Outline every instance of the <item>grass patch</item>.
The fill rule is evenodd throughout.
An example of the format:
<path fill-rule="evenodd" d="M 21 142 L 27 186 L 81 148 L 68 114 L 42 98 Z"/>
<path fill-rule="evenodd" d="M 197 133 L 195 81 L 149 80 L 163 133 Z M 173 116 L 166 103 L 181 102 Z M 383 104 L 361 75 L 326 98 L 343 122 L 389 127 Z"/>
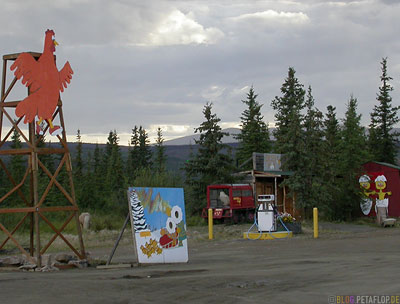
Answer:
<path fill-rule="evenodd" d="M 206 226 L 208 225 L 207 220 L 199 216 L 191 216 L 186 218 L 186 224 L 188 227 L 199 226 Z"/>
<path fill-rule="evenodd" d="M 96 214 L 91 214 L 91 217 L 90 230 L 97 232 L 103 230 L 120 230 L 122 227 L 124 223 L 125 219 L 125 217 L 118 215 L 114 214 L 108 215 L 98 214 L 94 213 Z"/>
<path fill-rule="evenodd" d="M 363 218 L 358 218 L 348 223 L 359 225 L 363 225 L 376 227 L 377 226 L 376 222 L 376 218 L 374 217 L 361 217 Z"/>

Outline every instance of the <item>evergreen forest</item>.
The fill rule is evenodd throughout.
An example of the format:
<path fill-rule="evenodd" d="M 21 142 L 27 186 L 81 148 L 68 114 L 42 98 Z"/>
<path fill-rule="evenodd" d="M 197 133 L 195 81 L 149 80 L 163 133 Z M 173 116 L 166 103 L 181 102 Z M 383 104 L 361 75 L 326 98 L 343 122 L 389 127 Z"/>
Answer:
<path fill-rule="evenodd" d="M 295 68 L 290 67 L 277 96 L 270 102 L 275 118 L 275 129 L 269 130 L 261 112 L 263 105 L 258 99 L 255 88 L 251 87 L 242 103 L 243 109 L 240 119 L 240 132 L 237 136 L 238 145 L 229 145 L 222 143 L 222 138 L 227 135 L 221 128 L 219 116 L 213 110 L 213 103 L 209 100 L 201 110 L 205 120 L 194 130 L 199 136 L 185 161 L 171 165 L 164 143 L 162 129 L 158 127 L 156 144 L 150 145 L 147 131 L 141 126 L 133 125 L 129 147 L 121 147 L 116 130 L 110 131 L 106 145 L 95 144 L 93 149 L 84 149 L 85 144 L 81 141 L 81 131 L 77 130 L 72 157 L 72 166 L 76 200 L 81 210 L 101 214 L 120 214 L 123 219 L 128 209 L 126 193 L 129 186 L 164 187 L 185 187 L 186 215 L 197 216 L 206 205 L 206 186 L 213 183 L 232 183 L 238 181 L 233 177 L 235 172 L 252 169 L 249 161 L 253 152 L 266 153 L 280 153 L 284 155 L 283 170 L 294 172 L 285 182 L 291 194 L 296 193 L 298 203 L 308 215 L 313 207 L 319 207 L 324 218 L 331 220 L 351 220 L 359 215 L 360 190 L 357 177 L 361 174 L 362 164 L 371 160 L 398 165 L 397 158 L 399 150 L 398 139 L 399 134 L 394 131 L 399 122 L 398 112 L 400 107 L 393 105 L 391 96 L 393 79 L 387 74 L 387 58 L 382 58 L 381 65 L 380 85 L 375 98 L 375 105 L 370 114 L 370 123 L 367 128 L 361 125 L 361 116 L 358 112 L 358 101 L 356 96 L 350 95 L 347 100 L 339 101 L 347 104 L 344 117 L 337 117 L 335 105 L 330 105 L 325 109 L 316 108 L 311 86 L 305 87 L 296 76 Z M 5 159 L 14 180 L 22 180 L 27 164 L 21 155 L 16 154 Z M 0 169 L 0 196 L 4 195 L 10 186 L 5 171 Z M 55 164 L 60 161 L 50 155 L 42 155 L 41 160 L 50 171 L 56 169 Z M 22 147 L 20 135 L 15 131 L 9 144 L 14 150 Z M 58 201 L 60 193 L 51 190 L 47 199 L 51 201 Z M 60 172 L 59 182 L 66 178 L 65 172 Z M 39 175 L 39 184 L 43 181 L 47 178 Z M 42 146 L 50 144 L 43 141 Z"/>

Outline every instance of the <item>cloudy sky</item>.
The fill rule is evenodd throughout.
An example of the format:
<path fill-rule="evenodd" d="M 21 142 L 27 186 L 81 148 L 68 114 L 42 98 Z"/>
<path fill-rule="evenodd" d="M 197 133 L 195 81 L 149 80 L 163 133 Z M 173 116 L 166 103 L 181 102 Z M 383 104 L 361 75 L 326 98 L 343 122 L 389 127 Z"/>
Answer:
<path fill-rule="evenodd" d="M 263 113 L 266 122 L 273 123 L 274 115 L 270 105 L 272 99 L 277 95 L 290 67 L 294 67 L 299 81 L 307 87 L 311 84 L 318 108 L 324 112 L 329 104 L 336 106 L 339 119 L 343 117 L 351 93 L 359 100 L 359 111 L 363 116 L 362 124 L 368 125 L 370 112 L 376 102 L 382 57 L 388 57 L 388 74 L 393 77 L 393 105 L 400 105 L 400 42 L 396 28 L 400 28 L 400 4 L 394 0 L 327 1 L 309 0 L 295 1 L 235 0 L 97 0 L 0 0 L 0 53 L 7 54 L 28 51 L 42 52 L 45 29 L 54 29 L 59 45 L 56 52 L 59 69 L 68 59 L 74 71 L 72 83 L 62 95 L 65 122 L 70 141 L 75 139 L 76 131 L 80 129 L 85 142 L 105 142 L 109 130 L 117 130 L 122 145 L 127 145 L 132 127 L 141 125 L 154 137 L 157 127 L 161 126 L 165 138 L 169 139 L 190 134 L 203 120 L 202 109 L 208 100 L 214 103 L 213 109 L 220 119 L 223 128 L 237 126 L 244 107 L 242 102 L 252 84 L 258 96 L 258 101 L 263 104 Z"/>

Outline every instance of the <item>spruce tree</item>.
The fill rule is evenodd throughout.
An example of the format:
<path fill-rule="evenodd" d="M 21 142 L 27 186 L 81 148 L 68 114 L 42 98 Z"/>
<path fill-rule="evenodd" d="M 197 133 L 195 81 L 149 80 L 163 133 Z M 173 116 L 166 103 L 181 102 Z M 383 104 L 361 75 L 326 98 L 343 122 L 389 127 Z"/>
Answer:
<path fill-rule="evenodd" d="M 92 210 L 99 210 L 105 206 L 107 198 L 106 197 L 105 180 L 105 170 L 103 170 L 103 165 L 102 158 L 103 160 L 102 149 L 100 149 L 98 142 L 97 144 L 96 142 L 95 149 L 93 154 L 93 158 L 88 157 L 88 165 L 86 166 L 87 170 L 85 176 L 87 182 L 87 186 L 86 191 L 83 192 L 82 200 L 83 206 L 88 208 Z"/>
<path fill-rule="evenodd" d="M 150 147 L 150 142 L 146 130 L 141 126 L 137 127 L 136 124 L 132 130 L 129 153 L 128 155 L 127 168 L 126 170 L 129 181 L 131 182 L 135 179 L 137 171 L 145 168 L 150 168 L 152 165 L 152 153 Z"/>
<path fill-rule="evenodd" d="M 77 131 L 76 142 L 76 149 L 74 163 L 74 176 L 77 181 L 78 182 L 80 182 L 82 180 L 83 174 L 83 168 L 82 143 L 81 136 L 79 128 Z"/>
<path fill-rule="evenodd" d="M 323 113 L 314 107 L 315 102 L 312 93 L 311 87 L 309 86 L 305 102 L 306 113 L 303 122 L 303 140 L 301 149 L 302 159 L 299 172 L 294 174 L 299 174 L 302 181 L 298 188 L 299 202 L 301 202 L 307 213 L 311 211 L 313 207 L 318 207 L 323 210 L 327 201 L 326 190 L 323 175 L 323 160 L 322 156 L 323 152 Z"/>
<path fill-rule="evenodd" d="M 106 173 L 106 183 L 110 188 L 111 191 L 114 191 L 120 187 L 120 183 L 124 176 L 122 170 L 122 158 L 119 145 L 119 138 L 115 129 L 114 132 L 110 132 L 106 145 L 105 158 L 107 172 Z"/>
<path fill-rule="evenodd" d="M 83 170 L 82 144 L 82 143 L 80 131 L 78 128 L 77 132 L 76 141 L 76 149 L 75 153 L 73 170 L 75 191 L 77 203 L 82 206 L 82 194 L 84 190 L 84 184 L 85 182 L 83 178 L 84 177 Z"/>
<path fill-rule="evenodd" d="M 148 137 L 148 134 L 145 129 L 141 126 L 139 128 L 139 167 L 142 168 L 150 168 L 152 165 L 152 153 L 150 147 L 150 141 Z"/>
<path fill-rule="evenodd" d="M 119 145 L 119 138 L 115 129 L 114 132 L 110 132 L 106 146 L 105 156 L 104 158 L 106 166 L 106 175 L 105 185 L 107 192 L 105 197 L 108 197 L 107 206 L 109 208 L 116 208 L 120 210 L 120 211 L 125 210 L 126 195 L 125 194 L 127 187 L 127 182 L 124 174 L 122 158 Z"/>
<path fill-rule="evenodd" d="M 301 191 L 304 182 L 301 174 L 303 160 L 304 162 L 303 141 L 304 136 L 302 127 L 303 117 L 301 112 L 305 105 L 305 91 L 302 85 L 295 76 L 295 71 L 291 66 L 288 71 L 288 75 L 281 88 L 282 97 L 276 96 L 271 104 L 273 109 L 276 111 L 275 116 L 275 123 L 276 127 L 274 134 L 276 140 L 274 146 L 274 152 L 282 154 L 282 169 L 285 171 L 290 171 L 293 173 L 282 184 L 289 186 L 289 194 L 293 196 Z M 299 204 L 304 206 L 306 202 L 301 200 L 301 195 Z"/>
<path fill-rule="evenodd" d="M 83 191 L 82 190 L 78 197 L 77 188 L 77 183 L 75 178 L 74 182 L 76 191 L 77 195 L 76 194 L 78 205 L 79 203 L 80 208 L 87 209 L 91 208 L 92 205 L 95 205 L 95 193 L 94 195 L 95 187 L 95 178 L 93 174 L 92 175 L 93 169 L 94 158 L 90 149 L 87 153 L 86 163 L 84 165 L 85 170 L 83 171 L 82 180 L 82 184 L 80 187 Z"/>
<path fill-rule="evenodd" d="M 2 198 L 8 191 L 9 186 L 8 178 L 6 178 L 4 170 L 2 166 L 0 166 L 0 198 Z M 5 205 L 7 204 L 6 201 L 3 201 L 4 206 Z"/>
<path fill-rule="evenodd" d="M 338 165 L 340 172 L 341 179 L 339 183 L 340 197 L 335 209 L 335 219 L 348 220 L 357 215 L 359 211 L 360 194 L 358 178 L 362 171 L 362 164 L 368 160 L 369 156 L 367 149 L 367 144 L 364 127 L 361 126 L 361 114 L 357 114 L 357 99 L 352 96 L 351 97 L 347 105 L 347 109 L 343 123 L 342 140 L 340 147 L 340 161 Z"/>
<path fill-rule="evenodd" d="M 234 169 L 232 157 L 227 153 L 223 153 L 223 149 L 228 149 L 228 145 L 222 143 L 222 138 L 228 134 L 223 132 L 219 124 L 220 120 L 217 115 L 212 113 L 212 103 L 208 103 L 204 106 L 203 113 L 206 120 L 194 131 L 200 134 L 199 140 L 194 140 L 199 147 L 198 152 L 190 159 L 185 163 L 186 183 L 189 187 L 189 191 L 191 195 L 188 208 L 192 214 L 199 212 L 202 208 L 206 206 L 206 186 L 215 183 L 230 183 L 234 180 L 232 176 Z"/>
<path fill-rule="evenodd" d="M 95 149 L 93 157 L 93 172 L 97 175 L 101 174 L 100 173 L 101 167 L 101 159 L 102 157 L 101 150 L 98 143 L 96 143 Z"/>
<path fill-rule="evenodd" d="M 301 111 L 304 107 L 304 103 L 305 91 L 302 84 L 301 85 L 295 75 L 295 70 L 291 66 L 288 71 L 288 76 L 282 86 L 281 89 L 282 96 L 280 97 L 276 96 L 271 104 L 272 108 L 276 111 L 275 116 L 275 123 L 276 127 L 274 131 L 275 142 L 274 147 L 274 152 L 284 154 L 292 150 L 300 136 L 301 123 L 302 119 Z"/>
<path fill-rule="evenodd" d="M 129 182 L 132 183 L 135 177 L 137 171 L 139 167 L 139 145 L 140 147 L 139 138 L 139 128 L 135 125 L 132 131 L 130 142 L 126 167 L 126 172 Z"/>
<path fill-rule="evenodd" d="M 26 164 L 27 160 L 26 156 L 19 154 L 12 154 L 9 165 L 10 172 L 15 184 L 11 185 L 9 178 L 5 179 L 2 185 L 5 189 L 9 190 L 21 182 L 25 174 L 26 170 Z M 20 133 L 14 128 L 11 139 L 11 143 L 10 147 L 13 149 L 22 149 L 22 144 L 20 138 Z M 20 200 L 18 192 L 14 192 L 11 196 L 11 201 L 18 201 Z M 27 193 L 27 189 L 26 184 L 20 189 L 23 193 Z M 3 170 L 0 166 L 0 170 L 3 171 Z M 9 189 L 7 188 L 13 186 Z"/>
<path fill-rule="evenodd" d="M 271 144 L 269 136 L 269 130 L 263 119 L 261 112 L 262 105 L 258 103 L 256 99 L 258 95 L 254 91 L 253 87 L 251 87 L 247 95 L 247 99 L 241 101 L 248 107 L 242 112 L 241 121 L 241 132 L 235 136 L 239 141 L 239 145 L 236 156 L 239 165 L 245 162 L 252 157 L 252 152 L 267 153 L 271 151 Z M 245 166 L 239 169 L 252 169 L 252 162 L 248 162 Z"/>
<path fill-rule="evenodd" d="M 155 162 L 154 160 L 155 165 L 155 169 L 160 173 L 165 172 L 166 168 L 166 163 L 167 157 L 165 153 L 165 148 L 163 145 L 164 139 L 162 133 L 162 131 L 160 127 L 158 127 L 157 132 L 156 146 L 155 155 Z"/>
<path fill-rule="evenodd" d="M 13 154 L 11 157 L 10 163 L 11 169 L 11 176 L 12 174 L 14 180 L 17 184 L 20 183 L 23 177 L 26 170 L 26 167 L 24 157 L 20 154 Z M 22 148 L 22 144 L 20 138 L 20 134 L 15 128 L 14 130 L 11 139 L 12 141 L 10 147 L 13 149 L 20 149 Z"/>
<path fill-rule="evenodd" d="M 389 83 L 393 78 L 387 75 L 387 58 L 383 58 L 381 63 L 382 67 L 382 74 L 380 78 L 382 84 L 379 88 L 379 93 L 377 96 L 378 105 L 375 105 L 372 113 L 371 114 L 371 122 L 369 126 L 369 148 L 374 160 L 394 164 L 396 164 L 397 150 L 396 145 L 398 141 L 397 138 L 400 134 L 397 132 L 393 132 L 393 127 L 400 121 L 397 113 L 400 108 L 399 106 L 391 106 L 392 98 L 389 93 L 394 89 Z"/>
<path fill-rule="evenodd" d="M 338 180 L 340 173 L 338 166 L 340 162 L 341 146 L 341 132 L 338 119 L 336 117 L 336 108 L 330 105 L 327 108 L 326 116 L 324 122 L 324 139 L 322 157 L 324 161 L 323 176 L 325 182 L 326 188 L 325 192 L 327 203 L 324 207 L 325 214 L 327 218 L 335 219 L 336 207 L 339 197 L 340 188 L 339 187 Z"/>

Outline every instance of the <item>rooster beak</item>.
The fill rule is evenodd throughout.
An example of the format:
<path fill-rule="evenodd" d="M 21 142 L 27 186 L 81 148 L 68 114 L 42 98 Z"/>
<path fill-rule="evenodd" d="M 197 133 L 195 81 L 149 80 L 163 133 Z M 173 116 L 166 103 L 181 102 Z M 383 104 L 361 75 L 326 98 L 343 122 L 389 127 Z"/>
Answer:
<path fill-rule="evenodd" d="M 60 44 L 55 40 L 53 40 L 54 45 L 57 46 Z"/>

